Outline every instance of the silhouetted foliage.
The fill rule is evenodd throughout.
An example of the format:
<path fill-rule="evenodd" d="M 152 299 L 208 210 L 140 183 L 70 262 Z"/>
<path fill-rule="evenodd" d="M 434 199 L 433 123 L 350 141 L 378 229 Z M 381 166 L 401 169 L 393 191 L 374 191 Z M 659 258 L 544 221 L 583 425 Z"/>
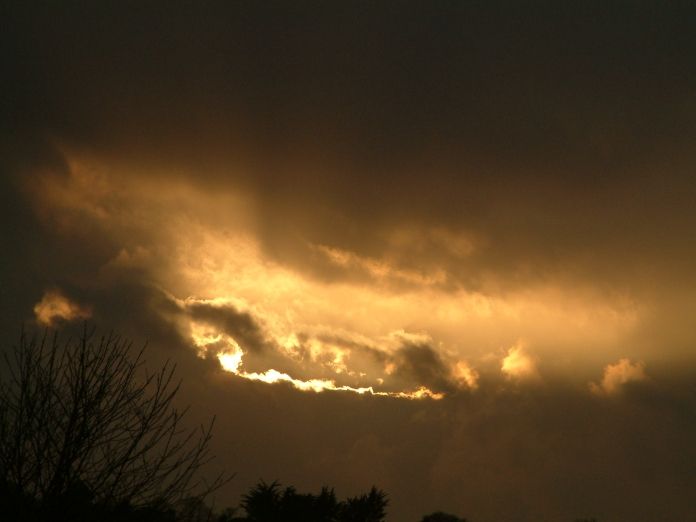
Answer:
<path fill-rule="evenodd" d="M 280 484 L 276 482 L 270 484 L 261 481 L 243 496 L 241 504 L 247 515 L 243 520 L 259 522 L 382 522 L 386 514 L 387 497 L 385 493 L 373 487 L 369 493 L 340 502 L 336 498 L 333 489 L 323 488 L 318 495 L 298 493 L 294 487 L 281 488 Z"/>
<path fill-rule="evenodd" d="M 144 348 L 133 352 L 131 343 L 114 335 L 96 339 L 86 326 L 80 339 L 60 343 L 56 334 L 49 342 L 46 335 L 39 339 L 22 334 L 17 345 L 5 358 L 9 375 L 0 384 L 0 510 L 25 519 L 104 520 L 200 520 L 203 512 L 210 518 L 210 512 L 202 509 L 202 498 L 227 480 L 221 475 L 209 483 L 198 477 L 199 469 L 210 459 L 209 446 L 213 422 L 199 430 L 186 430 L 181 426 L 185 411 L 176 410 L 172 402 L 179 388 L 173 381 L 175 367 L 168 363 L 156 373 L 142 375 Z M 174 507 L 182 507 L 181 516 L 175 516 Z"/>
<path fill-rule="evenodd" d="M 381 522 L 386 515 L 385 509 L 388 502 L 385 493 L 377 489 L 373 486 L 369 493 L 360 496 L 347 499 L 341 506 L 339 513 L 339 517 L 340 522 Z"/>
<path fill-rule="evenodd" d="M 241 507 L 246 511 L 248 520 L 257 522 L 261 522 L 273 520 L 280 515 L 280 506 L 281 498 L 280 485 L 276 482 L 269 484 L 261 481 L 242 497 Z"/>
<path fill-rule="evenodd" d="M 435 512 L 425 516 L 421 520 L 421 522 L 467 522 L 467 520 L 463 518 L 460 518 L 454 515 L 442 512 Z"/>
<path fill-rule="evenodd" d="M 197 431 L 183 429 L 182 420 L 186 411 L 178 411 L 172 404 L 180 385 L 173 382 L 175 367 L 167 362 L 157 373 L 142 375 L 144 348 L 133 352 L 131 343 L 114 335 L 96 339 L 85 327 L 82 337 L 60 344 L 56 334 L 52 339 L 21 336 L 18 344 L 5 358 L 7 374 L 0 379 L 0 515 L 5 520 L 91 522 L 384 522 L 388 501 L 386 493 L 373 486 L 367 493 L 339 501 L 333 489 L 325 487 L 317 494 L 300 493 L 292 486 L 282 488 L 278 482 L 259 482 L 243 496 L 241 504 L 246 516 L 239 516 L 233 508 L 217 514 L 204 502 L 205 496 L 228 480 L 221 475 L 209 483 L 197 477 L 200 469 L 210 458 L 209 447 L 213 422 Z M 462 518 L 441 511 L 422 517 L 421 522 L 468 522 Z M 574 522 L 598 522 L 593 518 L 582 518 Z"/>

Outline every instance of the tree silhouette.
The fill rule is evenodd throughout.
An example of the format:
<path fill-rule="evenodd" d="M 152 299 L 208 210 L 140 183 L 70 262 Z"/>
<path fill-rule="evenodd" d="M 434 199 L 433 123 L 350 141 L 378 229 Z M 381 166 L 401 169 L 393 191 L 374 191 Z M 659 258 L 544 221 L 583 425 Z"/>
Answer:
<path fill-rule="evenodd" d="M 339 514 L 339 518 L 340 522 L 382 522 L 386 514 L 386 507 L 388 502 L 386 494 L 382 491 L 377 489 L 373 486 L 369 493 L 360 496 L 347 499 L 342 505 Z"/>
<path fill-rule="evenodd" d="M 282 496 L 280 490 L 280 484 L 276 482 L 269 484 L 261 481 L 242 497 L 241 507 L 247 512 L 247 520 L 257 522 L 270 522 L 279 518 L 281 511 L 281 502 Z"/>
<path fill-rule="evenodd" d="M 424 516 L 421 520 L 421 522 L 467 522 L 467 519 L 460 518 L 454 515 L 438 511 L 428 515 Z"/>
<path fill-rule="evenodd" d="M 173 381 L 175 366 L 168 362 L 156 373 L 144 372 L 144 347 L 134 352 L 131 342 L 112 334 L 96 339 L 86 325 L 80 338 L 61 343 L 56 333 L 49 342 L 46 334 L 41 338 L 29 337 L 23 332 L 13 351 L 4 354 L 8 373 L 0 383 L 0 497 L 4 509 L 24 513 L 60 513 L 69 518 L 67 510 L 80 506 L 104 506 L 113 514 L 119 511 L 130 511 L 129 519 L 140 519 L 132 513 L 158 509 L 160 517 L 148 516 L 149 520 L 164 520 L 167 508 L 188 497 L 202 497 L 227 481 L 222 475 L 208 483 L 199 477 L 199 469 L 210 459 L 209 448 L 214 418 L 206 427 L 186 431 L 181 424 L 186 411 L 179 411 L 172 404 L 180 385 Z"/>
<path fill-rule="evenodd" d="M 333 489 L 323 488 L 318 495 L 298 493 L 294 487 L 287 487 L 283 490 L 278 482 L 269 483 L 261 481 L 242 497 L 241 507 L 246 511 L 247 517 L 243 520 L 260 522 L 382 522 L 386 514 L 385 510 L 387 503 L 386 494 L 374 487 L 366 494 L 338 502 Z"/>

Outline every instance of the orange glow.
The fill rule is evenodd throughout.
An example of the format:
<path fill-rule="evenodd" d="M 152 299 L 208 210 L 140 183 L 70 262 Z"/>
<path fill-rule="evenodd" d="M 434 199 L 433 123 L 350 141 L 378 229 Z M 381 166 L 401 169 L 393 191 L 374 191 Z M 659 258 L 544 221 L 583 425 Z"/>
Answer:
<path fill-rule="evenodd" d="M 502 361 L 501 370 L 507 377 L 517 379 L 526 379 L 538 377 L 535 361 L 527 354 L 525 349 L 522 344 L 518 344 L 510 348 L 507 355 Z"/>
<path fill-rule="evenodd" d="M 77 319 L 85 319 L 91 317 L 91 312 L 88 308 L 82 307 L 66 298 L 59 290 L 48 290 L 44 294 L 41 300 L 34 307 L 34 311 L 37 321 L 44 326 L 50 326 L 59 320 L 71 321 Z"/>
<path fill-rule="evenodd" d="M 320 245 L 315 248 L 332 264 L 348 269 L 354 269 L 363 272 L 378 281 L 388 280 L 388 279 L 426 286 L 445 283 L 446 279 L 446 273 L 441 270 L 436 271 L 432 274 L 428 275 L 416 271 L 399 269 L 384 261 L 369 258 L 360 256 L 350 251 Z"/>
<path fill-rule="evenodd" d="M 423 399 L 427 398 L 438 400 L 444 398 L 444 394 L 434 392 L 423 386 L 412 392 L 394 392 L 376 391 L 371 387 L 353 387 L 345 385 L 337 385 L 334 380 L 316 379 L 302 380 L 293 378 L 286 373 L 282 373 L 274 369 L 270 369 L 262 373 L 253 372 L 249 374 L 239 369 L 243 353 L 238 352 L 219 352 L 217 357 L 224 370 L 246 379 L 272 384 L 280 382 L 287 382 L 297 389 L 303 391 L 312 391 L 317 393 L 327 391 L 344 391 L 362 394 L 410 399 Z"/>
<path fill-rule="evenodd" d="M 479 376 L 478 372 L 472 368 L 464 361 L 458 361 L 454 368 L 454 377 L 460 384 L 472 389 L 477 389 Z"/>
<path fill-rule="evenodd" d="M 288 382 L 298 389 L 340 390 L 379 395 L 372 386 L 408 390 L 405 396 L 436 396 L 434 391 L 417 392 L 421 383 L 399 371 L 394 356 L 405 344 L 427 345 L 446 365 L 444 372 L 454 385 L 474 391 L 479 385 L 479 372 L 486 371 L 486 361 L 498 360 L 499 346 L 512 346 L 497 367 L 507 379 L 538 378 L 537 359 L 553 361 L 556 349 L 581 362 L 599 354 L 614 361 L 625 353 L 625 341 L 642 319 L 644 310 L 628 297 L 599 295 L 587 289 L 556 283 L 534 285 L 502 293 L 495 284 L 488 288 L 485 277 L 477 287 L 453 285 L 449 265 L 400 263 L 413 253 L 445 250 L 452 259 L 465 260 L 486 246 L 486 238 L 440 227 L 409 225 L 379 231 L 385 251 L 369 255 L 337 243 L 328 246 L 307 236 L 295 245 L 297 257 L 312 257 L 312 262 L 285 263 L 283 257 L 270 255 L 258 230 L 253 199 L 240 190 L 226 189 L 213 193 L 186 181 L 185 177 L 169 180 L 165 192 L 155 176 L 137 177 L 113 164 L 108 168 L 91 159 L 67 153 L 70 164 L 68 177 L 47 177 L 31 187 L 41 215 L 60 222 L 63 229 L 79 231 L 86 221 L 94 223 L 120 247 L 99 273 L 103 283 L 110 284 L 133 274 L 162 291 L 184 310 L 191 302 L 216 307 L 230 306 L 251 316 L 280 356 L 301 367 L 302 379 L 293 371 L 245 373 L 246 378 L 264 382 Z M 242 375 L 244 346 L 235 348 L 221 333 L 161 309 L 162 316 L 184 331 L 200 354 L 221 354 L 220 363 L 230 372 Z M 49 294 L 34 309 L 42 325 L 55 320 L 89 316 L 89 311 Z M 515 342 L 523 338 L 534 347 L 533 357 Z M 331 277 L 320 276 L 328 268 Z"/>
<path fill-rule="evenodd" d="M 628 358 L 622 358 L 617 363 L 608 365 L 604 371 L 603 378 L 600 384 L 590 383 L 590 390 L 597 395 L 614 395 L 620 392 L 625 383 L 643 381 L 647 379 L 645 371 L 645 364 L 641 361 L 633 364 Z"/>
<path fill-rule="evenodd" d="M 194 342 L 201 347 L 216 345 L 222 341 L 228 344 L 230 349 L 216 352 L 216 356 L 224 370 L 244 379 L 272 384 L 283 382 L 289 383 L 295 388 L 301 391 L 311 391 L 318 393 L 326 391 L 342 391 L 356 393 L 362 395 L 367 394 L 375 396 L 381 396 L 408 399 L 430 399 L 439 400 L 444 398 L 444 394 L 434 392 L 423 386 L 413 391 L 388 392 L 384 391 L 376 391 L 371 387 L 353 387 L 345 385 L 337 385 L 334 380 L 318 379 L 300 380 L 271 368 L 263 373 L 255 372 L 247 372 L 241 369 L 244 352 L 231 337 L 220 334 L 206 337 L 199 333 L 193 336 Z"/>

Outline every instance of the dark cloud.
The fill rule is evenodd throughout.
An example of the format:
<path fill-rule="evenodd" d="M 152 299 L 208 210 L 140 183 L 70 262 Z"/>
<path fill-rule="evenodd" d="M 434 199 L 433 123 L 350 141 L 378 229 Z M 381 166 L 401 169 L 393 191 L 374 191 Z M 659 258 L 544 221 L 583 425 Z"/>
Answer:
<path fill-rule="evenodd" d="M 207 187 L 248 190 L 257 201 L 259 234 L 268 252 L 287 263 L 311 269 L 304 241 L 336 245 L 379 258 L 391 253 L 385 238 L 397 226 L 445 226 L 483 239 L 467 259 L 452 258 L 440 247 L 432 255 L 450 271 L 451 284 L 479 288 L 487 282 L 486 272 L 496 272 L 499 284 L 517 286 L 550 278 L 577 277 L 629 288 L 652 266 L 689 277 L 688 258 L 695 249 L 684 240 L 694 197 L 690 143 L 696 129 L 695 74 L 692 6 L 676 3 L 666 10 L 658 3 L 589 2 L 577 5 L 542 2 L 525 8 L 511 3 L 362 3 L 349 9 L 314 2 L 226 3 L 134 6 L 68 4 L 31 6 L 16 2 L 6 6 L 4 44 L 8 121 L 32 142 L 50 139 L 121 162 L 126 170 L 184 173 Z M 399 265 L 423 267 L 429 256 L 406 249 L 396 258 Z"/>
<path fill-rule="evenodd" d="M 384 388 L 391 391 L 410 390 L 423 386 L 435 392 L 453 393 L 459 388 L 452 372 L 453 361 L 446 358 L 435 348 L 426 342 L 420 342 L 400 339 L 398 333 L 395 340 L 399 345 L 393 350 L 337 335 L 321 335 L 317 337 L 321 342 L 347 349 L 351 368 L 366 368 L 373 372 L 377 369 L 377 374 L 382 376 Z"/>
<path fill-rule="evenodd" d="M 203 303 L 194 303 L 186 304 L 185 309 L 191 318 L 197 321 L 202 321 L 214 326 L 220 331 L 234 338 L 245 351 L 260 352 L 264 351 L 269 343 L 257 321 L 248 313 L 238 311 L 231 305 L 219 306 Z"/>
<path fill-rule="evenodd" d="M 439 353 L 427 344 L 415 344 L 406 342 L 397 351 L 391 358 L 395 366 L 394 377 L 399 380 L 403 379 L 407 382 L 417 382 L 435 391 L 452 391 L 457 387 L 453 385 L 450 366 L 444 362 Z"/>
<path fill-rule="evenodd" d="M 218 430 L 235 432 L 235 437 L 218 441 L 238 474 L 231 495 L 238 494 L 260 475 L 290 482 L 307 489 L 316 489 L 326 481 L 346 493 L 357 491 L 366 478 L 390 492 L 390 520 L 406 521 L 435 509 L 446 509 L 474 520 L 491 521 L 508 519 L 534 520 L 542 513 L 551 520 L 572 520 L 580 515 L 615 520 L 679 519 L 691 513 L 689 491 L 694 479 L 692 469 L 695 455 L 689 442 L 696 431 L 689 412 L 696 400 L 686 383 L 673 384 L 669 390 L 648 390 L 623 396 L 619 401 L 606 402 L 580 390 L 560 386 L 502 395 L 491 388 L 478 395 L 461 395 L 434 405 L 336 394 L 296 394 L 281 387 L 268 387 L 229 380 L 218 382 L 209 392 L 211 401 L 230 393 L 235 399 L 234 415 L 226 416 Z"/>

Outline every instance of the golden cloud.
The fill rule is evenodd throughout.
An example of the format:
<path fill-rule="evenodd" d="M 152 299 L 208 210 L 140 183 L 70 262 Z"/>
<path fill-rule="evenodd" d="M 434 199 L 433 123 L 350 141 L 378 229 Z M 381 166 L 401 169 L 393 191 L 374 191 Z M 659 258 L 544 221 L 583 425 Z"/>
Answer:
<path fill-rule="evenodd" d="M 339 391 L 356 393 L 362 395 L 381 396 L 415 400 L 420 399 L 430 399 L 439 400 L 444 397 L 444 393 L 433 392 L 424 386 L 419 386 L 416 390 L 391 392 L 383 391 L 376 391 L 372 386 L 362 387 L 354 387 L 346 385 L 337 385 L 334 380 L 313 378 L 305 380 L 294 378 L 287 374 L 271 368 L 263 372 L 247 372 L 242 369 L 244 352 L 237 342 L 230 336 L 212 332 L 194 324 L 192 339 L 202 353 L 206 353 L 209 347 L 214 347 L 215 355 L 224 370 L 244 379 L 263 382 L 268 384 L 283 383 L 288 383 L 298 390 L 318 393 L 326 391 Z"/>
<path fill-rule="evenodd" d="M 644 381 L 648 378 L 645 372 L 645 364 L 641 361 L 634 363 L 627 358 L 622 358 L 617 363 L 608 365 L 605 368 L 602 380 L 599 384 L 591 382 L 589 386 L 592 393 L 599 395 L 615 395 L 620 393 L 626 383 Z"/>
<path fill-rule="evenodd" d="M 501 370 L 505 376 L 511 379 L 537 379 L 539 376 L 535 361 L 531 356 L 527 354 L 523 345 L 519 343 L 509 349 L 501 364 Z"/>
<path fill-rule="evenodd" d="M 39 323 L 45 326 L 51 326 L 60 320 L 69 321 L 77 319 L 85 319 L 91 317 L 91 309 L 81 306 L 65 297 L 58 289 L 46 290 L 41 300 L 34 306 L 34 311 L 36 319 Z"/>
<path fill-rule="evenodd" d="M 478 388 L 479 373 L 464 361 L 458 361 L 455 365 L 453 371 L 453 376 L 461 386 L 474 390 Z"/>
<path fill-rule="evenodd" d="M 100 277 L 113 283 L 121 273 L 143 284 L 160 289 L 185 309 L 194 305 L 233 306 L 261 323 L 264 335 L 277 349 L 271 355 L 293 361 L 280 367 L 275 359 L 264 362 L 258 353 L 250 354 L 250 339 L 232 335 L 246 354 L 247 373 L 261 375 L 270 368 L 299 381 L 336 379 L 335 387 L 369 388 L 378 386 L 394 392 L 419 386 L 417 367 L 409 373 L 399 370 L 397 352 L 403 344 L 427 345 L 444 367 L 424 377 L 450 381 L 460 388 L 477 389 L 480 372 L 467 361 L 479 361 L 498 346 L 511 346 L 499 366 L 504 376 L 512 380 L 538 377 L 536 362 L 516 340 L 522 338 L 535 345 L 535 354 L 553 361 L 554 350 L 560 350 L 574 361 L 587 361 L 587 345 L 618 352 L 640 318 L 641 309 L 625 295 L 610 299 L 586 289 L 551 283 L 503 293 L 492 288 L 445 285 L 451 265 L 440 265 L 428 255 L 446 247 L 451 258 L 465 261 L 485 246 L 486 239 L 436 226 L 402 227 L 377 231 L 383 248 L 366 255 L 358 246 L 341 244 L 340 237 L 330 244 L 307 236 L 298 239 L 296 260 L 287 263 L 268 248 L 253 198 L 233 186 L 213 192 L 184 178 L 169 177 L 164 191 L 158 176 L 125 175 L 117 163 L 106 165 L 92 159 L 69 156 L 70 170 L 64 177 L 37 182 L 35 204 L 47 215 L 79 231 L 87 220 L 115 245 L 113 257 L 103 264 Z M 45 322 L 52 317 L 86 317 L 86 310 L 55 297 L 39 307 Z M 317 263 L 334 268 L 329 278 L 313 273 Z M 220 338 L 223 345 L 217 353 L 233 353 Z M 416 256 L 404 264 L 405 250 Z M 188 324 L 181 324 L 182 333 L 190 330 Z"/>

